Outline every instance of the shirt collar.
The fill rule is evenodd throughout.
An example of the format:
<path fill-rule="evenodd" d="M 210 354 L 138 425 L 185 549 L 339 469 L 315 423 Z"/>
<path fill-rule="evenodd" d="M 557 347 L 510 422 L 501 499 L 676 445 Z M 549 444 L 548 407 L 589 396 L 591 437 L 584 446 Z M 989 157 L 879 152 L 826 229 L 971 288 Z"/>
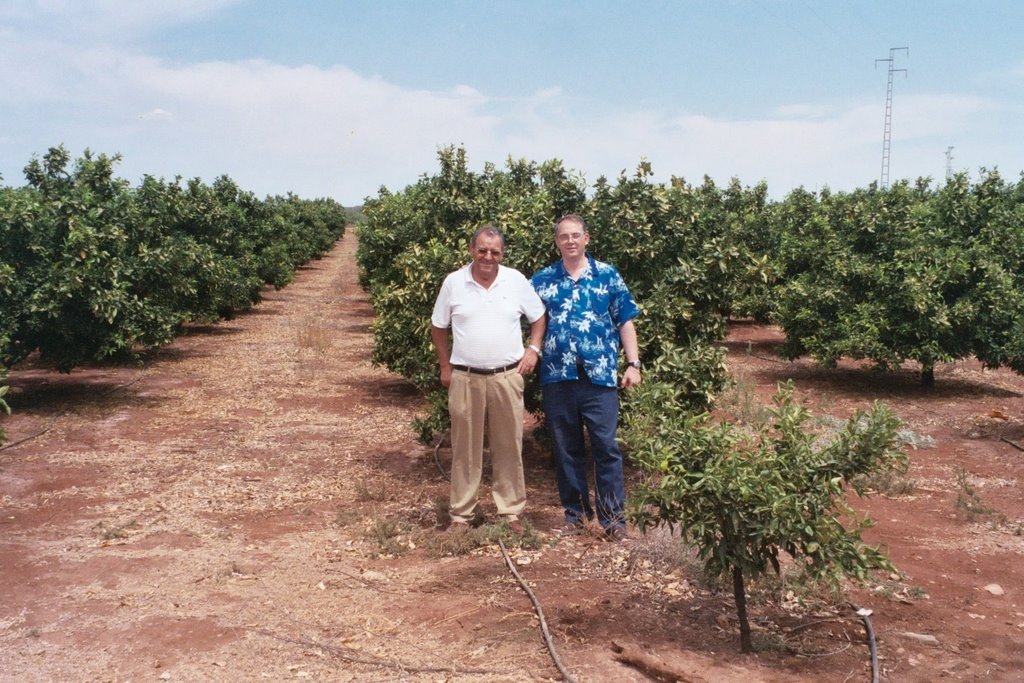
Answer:
<path fill-rule="evenodd" d="M 585 255 L 588 264 L 589 272 L 592 275 L 597 272 L 596 265 L 596 260 L 588 251 Z M 559 259 L 557 263 L 557 271 L 560 277 L 569 277 L 569 274 L 566 268 L 563 260 Z M 581 278 L 588 274 L 588 270 L 586 268 L 582 274 L 581 272 Z"/>
<path fill-rule="evenodd" d="M 471 283 L 478 286 L 482 286 L 473 279 L 472 272 L 472 262 L 463 267 L 464 277 L 464 282 L 467 284 Z M 505 280 L 507 275 L 507 268 L 499 264 L 498 271 L 495 280 L 491 285 L 491 287 L 499 284 Z"/>

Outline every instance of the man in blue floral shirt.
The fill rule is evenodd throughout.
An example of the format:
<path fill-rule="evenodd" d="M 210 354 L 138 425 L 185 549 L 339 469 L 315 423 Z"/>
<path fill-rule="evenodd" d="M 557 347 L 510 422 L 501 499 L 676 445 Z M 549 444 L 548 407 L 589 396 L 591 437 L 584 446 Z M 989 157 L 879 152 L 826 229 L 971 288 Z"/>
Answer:
<path fill-rule="evenodd" d="M 610 541 L 627 539 L 624 516 L 625 491 L 622 456 L 616 438 L 619 405 L 617 387 L 628 388 L 641 382 L 639 352 L 633 320 L 640 311 L 617 270 L 585 252 L 590 239 L 584 220 L 578 215 L 566 215 L 555 223 L 555 241 L 562 259 L 534 274 L 531 281 L 547 310 L 548 318 L 540 367 L 543 407 L 553 441 L 559 494 L 565 517 L 564 533 L 578 533 L 595 512 Z M 589 435 L 595 470 L 595 505 L 591 505 L 587 477 L 585 429 Z M 628 363 L 620 382 L 618 378 L 618 359 L 620 343 Z"/>

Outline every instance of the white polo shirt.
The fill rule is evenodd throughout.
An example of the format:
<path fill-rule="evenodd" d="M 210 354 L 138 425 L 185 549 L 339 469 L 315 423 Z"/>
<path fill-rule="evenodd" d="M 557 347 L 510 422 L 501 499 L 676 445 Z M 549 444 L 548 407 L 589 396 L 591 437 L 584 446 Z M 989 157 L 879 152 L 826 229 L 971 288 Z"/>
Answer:
<path fill-rule="evenodd" d="M 518 361 L 524 352 L 520 319 L 525 316 L 531 324 L 545 314 L 545 306 L 525 276 L 515 269 L 499 266 L 498 274 L 488 289 L 473 280 L 470 264 L 451 273 L 445 278 L 435 303 L 431 319 L 432 325 L 439 328 L 453 328 L 453 342 L 451 363 L 486 369 L 504 366 Z"/>

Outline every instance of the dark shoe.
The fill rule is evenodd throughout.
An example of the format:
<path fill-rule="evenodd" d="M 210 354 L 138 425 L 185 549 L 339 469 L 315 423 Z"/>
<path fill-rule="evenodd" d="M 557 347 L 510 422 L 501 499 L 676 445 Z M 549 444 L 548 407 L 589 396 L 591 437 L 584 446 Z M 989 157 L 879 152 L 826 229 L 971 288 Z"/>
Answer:
<path fill-rule="evenodd" d="M 609 528 L 605 532 L 606 540 L 610 542 L 619 542 L 628 541 L 630 538 L 628 533 L 625 527 L 617 526 Z"/>

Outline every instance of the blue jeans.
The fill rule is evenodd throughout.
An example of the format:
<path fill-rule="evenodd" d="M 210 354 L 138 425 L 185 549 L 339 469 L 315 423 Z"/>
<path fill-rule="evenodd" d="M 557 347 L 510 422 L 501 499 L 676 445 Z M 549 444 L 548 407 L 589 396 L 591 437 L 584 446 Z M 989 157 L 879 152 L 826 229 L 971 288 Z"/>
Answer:
<path fill-rule="evenodd" d="M 619 402 L 616 388 L 595 385 L 584 375 L 578 380 L 542 385 L 543 407 L 553 443 L 560 501 L 564 509 L 566 523 L 577 524 L 593 519 L 595 506 L 600 524 L 606 529 L 624 526 L 624 506 L 625 492 L 622 455 L 617 443 L 616 436 Z M 584 436 L 584 426 L 589 434 L 595 473 L 596 500 L 592 508 L 588 488 L 586 442 Z"/>

